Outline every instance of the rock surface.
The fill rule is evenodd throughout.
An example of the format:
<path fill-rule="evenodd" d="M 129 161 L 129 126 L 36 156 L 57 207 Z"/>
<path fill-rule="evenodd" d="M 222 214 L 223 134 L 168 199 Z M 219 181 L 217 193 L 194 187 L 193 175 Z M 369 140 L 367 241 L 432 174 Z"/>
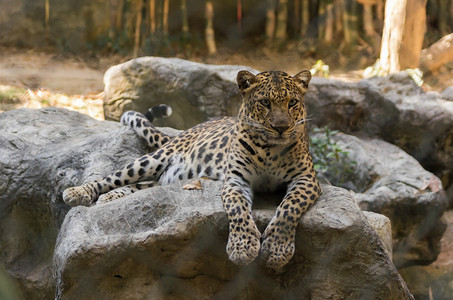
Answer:
<path fill-rule="evenodd" d="M 104 173 L 115 169 L 135 157 L 142 154 L 143 149 L 133 133 L 114 122 L 100 122 L 82 114 L 62 109 L 47 108 L 42 110 L 23 109 L 0 113 L 0 211 L 0 262 L 15 280 L 21 291 L 24 299 L 53 299 L 55 285 L 52 275 L 52 260 L 55 242 L 59 228 L 69 208 L 61 201 L 61 193 L 67 187 L 100 177 Z"/>
<path fill-rule="evenodd" d="M 453 183 L 453 102 L 447 100 L 439 93 L 424 93 L 413 81 L 407 73 L 401 72 L 385 77 L 378 77 L 365 80 L 355 83 L 348 83 L 320 78 L 314 78 L 306 95 L 308 110 L 314 124 L 322 127 L 327 125 L 332 129 L 337 129 L 343 132 L 361 136 L 378 137 L 401 148 L 419 161 L 426 168 L 442 179 L 445 189 Z"/>
<path fill-rule="evenodd" d="M 225 250 L 228 233 L 227 219 L 222 207 L 220 196 L 222 182 L 202 181 L 203 191 L 187 191 L 182 189 L 182 183 L 141 191 L 117 201 L 92 207 L 76 207 L 69 212 L 61 228 L 55 252 L 55 267 L 57 279 L 57 299 L 97 297 L 116 299 L 130 298 L 141 299 L 206 299 L 214 297 L 225 299 L 332 299 L 413 299 L 411 295 L 388 256 L 382 243 L 349 193 L 340 188 L 325 186 L 323 195 L 302 219 L 297 231 L 295 256 L 282 274 L 276 274 L 264 269 L 259 261 L 245 267 L 238 267 L 228 260 Z M 276 206 L 269 208 L 256 209 L 254 215 L 261 232 L 272 217 Z"/>
<path fill-rule="evenodd" d="M 398 268 L 412 265 L 429 264 L 436 259 L 440 251 L 440 240 L 446 228 L 445 222 L 441 218 L 447 206 L 447 200 L 440 181 L 435 175 L 427 171 L 412 157 L 397 147 L 384 141 L 376 139 L 360 138 L 340 133 L 331 137 L 342 150 L 348 152 L 338 166 L 330 165 L 343 171 L 347 165 L 350 172 L 341 172 L 335 177 L 330 177 L 329 181 L 338 186 L 343 186 L 352 190 L 362 210 L 377 212 L 386 216 L 391 220 L 393 234 L 393 261 Z"/>
<path fill-rule="evenodd" d="M 387 77 L 377 77 L 353 83 L 349 83 L 316 77 L 312 79 L 309 89 L 305 97 L 311 122 L 321 127 L 327 125 L 331 128 L 356 135 L 380 138 L 398 146 L 414 157 L 426 168 L 441 178 L 446 189 L 451 188 L 448 194 L 453 204 L 453 113 L 453 104 L 448 91 L 441 94 L 432 92 L 424 93 L 404 71 Z M 217 66 L 190 62 L 185 60 L 154 57 L 143 57 L 112 67 L 105 75 L 105 113 L 107 119 L 118 120 L 124 110 L 134 109 L 140 111 L 146 111 L 150 106 L 162 103 L 169 104 L 174 110 L 173 116 L 157 124 L 183 129 L 211 118 L 226 115 L 236 115 L 240 99 L 235 80 L 237 71 L 249 68 L 242 66 Z"/>
<path fill-rule="evenodd" d="M 104 75 L 104 110 L 105 118 L 111 120 L 119 120 L 124 111 L 133 110 L 144 112 L 151 106 L 163 103 L 171 106 L 173 110 L 173 116 L 165 121 L 165 126 L 182 129 L 186 129 L 209 119 L 229 115 L 236 115 L 240 104 L 241 98 L 236 82 L 236 75 L 241 70 L 248 70 L 252 72 L 258 72 L 248 67 L 225 65 L 210 65 L 192 62 L 177 58 L 141 57 L 109 68 Z M 156 125 L 163 125 L 157 120 Z"/>
<path fill-rule="evenodd" d="M 67 217 L 66 224 L 89 212 L 103 211 L 102 207 L 111 208 L 110 212 L 118 215 L 103 223 L 95 217 L 83 227 L 70 226 L 69 230 L 101 230 L 92 234 L 94 248 L 87 252 L 87 259 L 104 260 L 104 256 L 97 247 L 99 232 L 105 232 L 111 242 L 121 240 L 123 235 L 132 239 L 127 243 L 110 250 L 109 254 L 135 249 L 128 254 L 132 259 L 118 262 L 122 268 L 113 268 L 105 276 L 112 276 L 102 284 L 112 284 L 111 289 L 125 288 L 143 283 L 144 289 L 151 290 L 147 283 L 154 278 L 137 276 L 146 272 L 155 272 L 159 285 L 152 288 L 156 293 L 165 292 L 177 282 L 184 288 L 186 280 L 192 280 L 199 286 L 212 282 L 211 293 L 225 284 L 223 279 L 234 277 L 215 277 L 213 272 L 227 265 L 238 275 L 230 284 L 235 285 L 252 272 L 254 277 L 251 286 L 263 286 L 258 280 L 270 280 L 273 284 L 282 278 L 304 280 L 304 292 L 313 292 L 313 297 L 324 297 L 329 290 L 341 291 L 350 280 L 348 276 L 329 281 L 342 272 L 373 270 L 375 261 L 362 261 L 363 257 L 357 257 L 359 265 L 349 268 L 349 264 L 343 264 L 351 254 L 365 252 L 377 259 L 384 269 L 377 269 L 386 275 L 370 288 L 371 293 L 390 293 L 387 288 L 374 290 L 386 278 L 393 278 L 389 286 L 398 285 L 400 293 L 407 294 L 387 254 L 382 254 L 385 248 L 371 231 L 350 195 L 341 189 L 328 188 L 323 199 L 311 212 L 322 219 L 304 219 L 298 238 L 298 253 L 286 275 L 273 275 L 265 272 L 257 265 L 242 269 L 231 265 L 225 256 L 227 225 L 220 202 L 205 203 L 198 202 L 198 213 L 194 210 L 177 215 L 176 219 L 169 219 L 172 212 L 176 214 L 182 209 L 169 200 L 169 204 L 146 200 L 148 191 L 135 197 L 146 197 L 135 202 L 135 206 L 123 201 L 92 208 L 75 208 Z M 39 110 L 23 109 L 0 114 L 0 126 L 3 130 L 0 137 L 0 260 L 8 274 L 14 278 L 25 299 L 51 299 L 54 295 L 55 284 L 52 264 L 55 242 L 61 224 L 69 209 L 61 200 L 61 194 L 64 189 L 97 178 L 106 174 L 145 152 L 144 147 L 132 131 L 114 122 L 100 122 L 78 113 L 62 109 L 48 108 Z M 139 258 L 157 255 L 173 262 L 178 261 L 177 257 L 167 257 L 160 250 L 165 249 L 171 252 L 178 244 L 173 241 L 171 236 L 158 236 L 154 233 L 176 223 L 185 225 L 175 226 L 174 236 L 183 237 L 179 245 L 190 253 L 194 251 L 208 251 L 211 264 L 205 263 L 200 276 L 190 277 L 201 269 L 189 263 L 182 269 L 169 268 L 167 272 L 163 272 L 161 264 L 150 267 L 149 261 L 142 262 Z M 76 256 L 65 256 L 61 253 L 55 258 L 60 270 L 59 290 L 61 294 L 70 293 L 69 286 L 77 284 L 68 279 L 77 274 L 69 272 L 72 263 L 81 263 L 81 258 Z M 196 242 L 204 239 L 203 229 L 207 227 L 217 239 L 209 250 L 188 247 L 194 237 Z M 173 199 L 178 193 L 190 196 L 186 201 L 202 201 L 194 198 L 194 192 L 182 191 L 176 186 L 158 188 L 166 197 Z M 255 214 L 261 229 L 272 213 L 264 209 Z M 375 227 L 385 241 L 385 217 Z M 60 231 L 59 247 L 68 246 L 66 238 L 71 238 L 64 231 Z M 135 247 L 134 241 L 146 243 L 157 241 L 152 248 Z M 325 237 L 325 245 L 314 245 L 311 236 Z M 302 259 L 313 262 L 312 270 L 298 266 Z M 132 221 L 128 214 L 135 214 L 137 208 L 143 208 L 134 220 L 135 228 L 129 227 Z M 215 191 L 217 182 L 204 182 L 206 190 Z M 124 285 L 115 275 L 131 279 Z M 340 201 L 335 211 L 330 208 L 330 203 Z M 321 250 L 329 245 L 329 251 L 339 251 L 342 255 Z M 277 290 L 284 290 L 289 293 L 295 292 L 280 285 Z M 360 231 L 360 239 L 351 241 L 352 237 Z M 133 268 L 128 265 L 138 259 L 140 263 Z M 202 235 L 190 235 L 190 227 Z M 176 271 L 186 276 L 180 278 L 174 275 Z M 160 215 L 158 219 L 148 219 L 154 214 Z M 131 277 L 121 270 L 128 270 L 132 273 Z M 312 290 L 316 282 L 321 289 Z M 118 228 L 125 231 L 111 234 Z M 309 272 L 314 276 L 310 281 L 307 276 Z M 349 210 L 352 212 L 351 220 L 347 218 Z M 213 200 L 215 196 L 210 196 L 203 200 Z M 208 214 L 206 222 L 199 221 Z M 250 288 L 244 288 L 241 293 L 246 293 Z M 147 210 L 151 205 L 155 206 L 154 210 Z M 354 293 L 365 292 L 357 288 Z M 329 273 L 326 278 L 322 270 Z M 212 207 L 211 213 L 205 212 Z"/>

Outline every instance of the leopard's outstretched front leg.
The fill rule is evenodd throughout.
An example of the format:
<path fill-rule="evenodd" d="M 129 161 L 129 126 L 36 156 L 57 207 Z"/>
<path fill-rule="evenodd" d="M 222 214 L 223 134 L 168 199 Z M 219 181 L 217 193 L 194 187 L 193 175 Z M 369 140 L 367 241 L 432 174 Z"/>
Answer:
<path fill-rule="evenodd" d="M 142 183 L 131 184 L 118 188 L 106 193 L 99 196 L 97 201 L 96 204 L 102 204 L 107 203 L 126 196 L 136 192 L 140 190 L 152 187 L 157 185 L 158 183 L 154 181 L 150 182 L 146 182 Z"/>
<path fill-rule="evenodd" d="M 99 195 L 103 194 L 122 186 L 144 181 L 157 181 L 168 163 L 168 158 L 163 157 L 164 148 L 162 148 L 153 153 L 145 155 L 137 159 L 123 168 L 112 173 L 104 178 L 75 187 L 67 188 L 63 193 L 63 200 L 68 204 L 73 206 L 78 205 L 89 205 L 98 199 Z"/>
<path fill-rule="evenodd" d="M 224 208 L 227 213 L 229 222 L 229 236 L 226 251 L 231 261 L 236 264 L 241 265 L 245 265 L 251 263 L 258 256 L 260 247 L 260 233 L 252 217 L 251 211 L 252 205 L 252 197 L 250 187 L 238 177 L 228 173 L 222 191 L 222 199 Z"/>
<path fill-rule="evenodd" d="M 268 225 L 263 234 L 262 238 L 261 255 L 266 261 L 266 266 L 275 270 L 280 270 L 283 266 L 287 264 L 294 254 L 295 246 L 295 238 L 296 228 L 303 213 L 313 204 L 320 194 L 321 190 L 318 183 L 314 177 L 308 178 L 304 177 L 293 184 L 288 191 L 285 197 L 277 209 L 275 215 Z"/>

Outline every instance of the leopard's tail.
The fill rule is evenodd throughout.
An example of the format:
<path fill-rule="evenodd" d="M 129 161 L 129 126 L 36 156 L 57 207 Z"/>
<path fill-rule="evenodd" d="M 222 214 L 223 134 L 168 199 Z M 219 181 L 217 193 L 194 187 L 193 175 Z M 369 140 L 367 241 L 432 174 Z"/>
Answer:
<path fill-rule="evenodd" d="M 164 118 L 168 117 L 172 114 L 172 110 L 170 106 L 163 104 L 158 104 L 160 105 L 156 105 L 148 109 L 149 110 L 145 113 L 144 114 L 147 119 L 151 122 L 152 122 L 157 118 Z"/>
<path fill-rule="evenodd" d="M 146 140 L 148 144 L 153 151 L 159 148 L 171 139 L 171 137 L 157 129 L 150 121 L 150 118 L 143 114 L 135 111 L 126 111 L 121 117 L 121 123 L 129 127 L 134 130 L 137 135 Z M 159 116 L 163 117 L 167 116 L 171 114 L 171 109 L 169 106 L 160 104 L 162 105 L 155 106 L 150 109 L 146 112 L 151 116 L 153 120 Z M 154 107 L 162 107 L 156 110 L 156 114 L 154 116 Z"/>

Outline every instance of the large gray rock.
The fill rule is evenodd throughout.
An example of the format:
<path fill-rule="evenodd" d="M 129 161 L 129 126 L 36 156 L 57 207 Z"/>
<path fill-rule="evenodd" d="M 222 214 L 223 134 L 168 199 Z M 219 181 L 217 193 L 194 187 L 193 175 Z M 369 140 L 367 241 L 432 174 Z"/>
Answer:
<path fill-rule="evenodd" d="M 258 72 L 248 67 L 225 65 L 209 65 L 176 58 L 148 57 L 141 57 L 109 68 L 104 75 L 104 110 L 105 118 L 111 120 L 119 120 L 124 111 L 133 110 L 144 112 L 151 106 L 162 103 L 170 105 L 173 110 L 173 116 L 162 123 L 157 120 L 154 124 L 168 126 L 181 129 L 186 129 L 211 118 L 236 115 L 241 101 L 241 96 L 236 83 L 236 75 L 241 70 L 248 70 L 252 72 Z"/>
<path fill-rule="evenodd" d="M 61 193 L 66 187 L 77 185 L 104 175 L 144 153 L 145 149 L 133 132 L 118 123 L 97 121 L 85 115 L 63 109 L 48 108 L 38 110 L 24 109 L 0 113 L 0 126 L 3 130 L 0 135 L 0 260 L 8 274 L 13 278 L 20 289 L 24 299 L 50 299 L 54 296 L 55 282 L 53 276 L 52 260 L 55 241 L 62 222 L 69 209 L 61 200 Z M 384 240 L 388 240 L 388 227 L 385 220 L 378 216 L 375 227 Z M 142 227 L 134 229 L 139 231 L 163 220 L 142 219 Z M 323 228 L 336 225 L 329 224 L 332 219 L 325 219 L 318 229 L 313 229 L 315 235 L 322 234 Z M 141 212 L 152 214 L 164 209 L 167 204 L 159 203 L 153 212 Z M 259 222 L 262 228 L 271 214 L 267 211 Z M 219 244 L 225 243 L 226 227 L 222 228 Z M 213 248 L 224 258 L 224 244 Z M 196 280 L 200 282 L 210 281 L 209 277 L 200 275 Z M 227 226 L 226 220 L 221 224 L 224 217 L 220 217 L 218 226 Z M 369 229 L 365 230 L 365 240 L 375 239 L 367 234 Z M 171 195 L 176 187 L 169 187 L 167 193 Z M 383 248 L 388 254 L 392 250 L 388 246 Z M 220 203 L 214 201 L 213 205 L 219 208 Z M 341 209 L 348 210 L 351 203 Z M 363 225 L 362 214 L 358 222 Z M 301 248 L 307 247 L 304 239 Z M 105 228 L 113 225 L 107 222 Z M 167 133 L 171 134 L 171 130 L 166 129 Z M 126 217 L 123 222 L 130 222 Z M 305 256 L 310 251 L 304 250 Z M 84 208 L 76 208 L 75 212 Z M 221 209 L 215 213 L 223 213 Z M 204 185 L 209 187 L 211 182 Z M 259 213 L 256 218 L 261 218 Z"/>
<path fill-rule="evenodd" d="M 445 187 L 448 188 L 453 182 L 453 102 L 447 100 L 439 93 L 426 93 L 418 87 L 406 72 L 401 72 L 385 77 L 377 77 L 354 83 L 349 83 L 314 77 L 305 98 L 313 123 L 321 127 L 326 126 L 356 135 L 372 137 L 378 137 L 401 148 L 414 157 L 426 168 L 441 178 Z M 453 191 L 451 197 L 453 202 Z"/>
<path fill-rule="evenodd" d="M 413 299 L 390 259 L 380 239 L 348 192 L 340 188 L 325 186 L 323 194 L 313 207 L 304 215 L 297 230 L 295 255 L 283 273 L 277 274 L 263 268 L 259 261 L 245 267 L 238 267 L 228 260 L 225 250 L 228 233 L 227 217 L 223 210 L 220 195 L 222 182 L 202 181 L 203 191 L 184 191 L 181 183 L 144 190 L 114 202 L 90 207 L 76 207 L 69 212 L 62 226 L 55 251 L 55 266 L 57 282 L 57 299 L 94 298 L 122 299 L 126 298 L 143 299 L 206 299 L 214 297 L 225 299 L 344 299 Z M 275 205 L 261 203 L 254 214 L 258 226 L 262 231 L 273 216 Z"/>
<path fill-rule="evenodd" d="M 52 274 L 52 260 L 55 242 L 59 228 L 69 208 L 61 201 L 61 193 L 67 187 L 79 184 L 86 180 L 93 180 L 131 160 L 145 152 L 134 134 L 126 128 L 114 122 L 100 122 L 79 113 L 61 109 L 47 108 L 42 110 L 22 109 L 0 113 L 0 263 L 19 286 L 24 299 L 53 299 L 55 283 Z"/>
<path fill-rule="evenodd" d="M 388 217 L 392 222 L 394 263 L 398 268 L 412 265 L 429 264 L 436 259 L 440 251 L 440 240 L 447 224 L 441 218 L 447 206 L 447 200 L 439 178 L 427 171 L 412 157 L 397 147 L 382 140 L 365 138 L 359 138 L 345 134 L 339 133 L 330 137 L 332 141 L 341 149 L 346 152 L 338 163 L 332 163 L 330 168 L 342 172 L 333 172 L 328 178 L 334 185 L 343 186 L 352 190 L 362 210 L 377 212 Z M 322 134 L 318 134 L 314 137 L 323 138 Z M 346 168 L 349 172 L 343 172 Z"/>
<path fill-rule="evenodd" d="M 448 93 L 426 93 L 418 87 L 405 71 L 385 77 L 378 77 L 350 83 L 314 77 L 305 98 L 312 123 L 321 127 L 327 125 L 342 132 L 371 137 L 378 137 L 398 146 L 413 156 L 426 168 L 441 178 L 453 204 L 453 102 L 449 101 Z M 104 110 L 107 119 L 118 120 L 123 111 L 131 109 L 145 111 L 152 105 L 163 103 L 171 105 L 175 114 L 166 120 L 158 120 L 156 124 L 184 129 L 208 119 L 226 115 L 235 115 L 241 98 L 235 81 L 237 71 L 248 67 L 240 66 L 219 66 L 196 63 L 184 60 L 155 57 L 142 57 L 110 68 L 104 76 L 105 86 Z"/>

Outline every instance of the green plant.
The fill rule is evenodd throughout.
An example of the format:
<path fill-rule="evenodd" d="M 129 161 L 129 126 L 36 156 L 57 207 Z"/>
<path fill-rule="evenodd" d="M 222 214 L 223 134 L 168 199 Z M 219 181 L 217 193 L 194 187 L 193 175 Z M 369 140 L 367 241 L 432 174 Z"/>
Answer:
<path fill-rule="evenodd" d="M 351 186 L 350 182 L 354 174 L 353 166 L 357 165 L 355 161 L 351 161 L 348 157 L 349 152 L 342 149 L 332 137 L 340 132 L 336 130 L 330 130 L 327 126 L 322 128 L 314 128 L 310 135 L 310 150 L 317 175 L 321 182 L 333 184 L 335 185 L 349 188 Z"/>
<path fill-rule="evenodd" d="M 15 103 L 19 102 L 23 98 L 26 91 L 25 89 L 8 86 L 2 85 L 0 85 L 0 103 Z"/>

